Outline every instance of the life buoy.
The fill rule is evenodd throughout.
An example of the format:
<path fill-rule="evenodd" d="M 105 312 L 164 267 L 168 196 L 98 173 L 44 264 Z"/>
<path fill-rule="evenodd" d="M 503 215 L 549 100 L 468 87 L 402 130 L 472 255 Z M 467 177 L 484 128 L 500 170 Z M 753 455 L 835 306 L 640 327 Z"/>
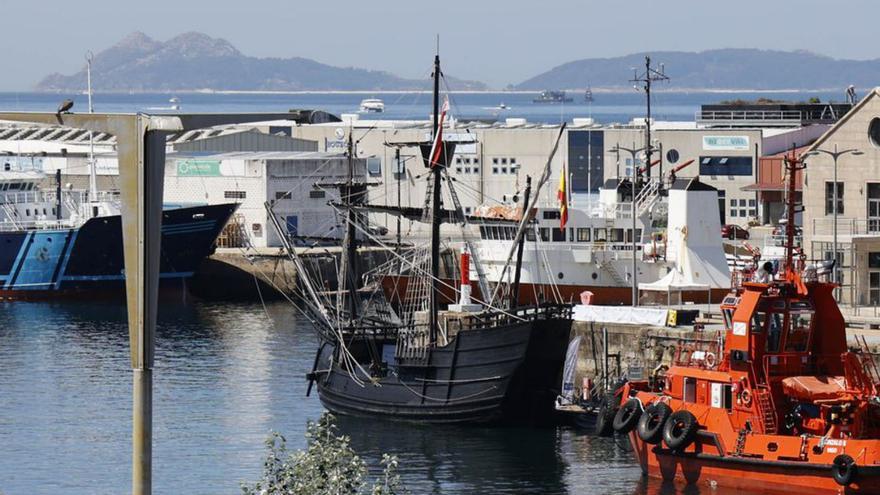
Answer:
<path fill-rule="evenodd" d="M 667 420 L 672 413 L 672 408 L 663 402 L 657 402 L 648 406 L 640 418 L 636 430 L 638 435 L 644 442 L 654 445 L 659 444 L 662 440 L 663 428 Z"/>
<path fill-rule="evenodd" d="M 842 486 L 847 486 L 854 482 L 858 472 L 857 465 L 851 456 L 844 454 L 840 454 L 834 458 L 832 465 L 832 475 L 836 483 Z"/>
<path fill-rule="evenodd" d="M 711 352 L 707 352 L 705 356 L 704 362 L 707 368 L 711 369 L 715 368 L 716 364 L 716 358 L 715 354 Z"/>
<path fill-rule="evenodd" d="M 642 413 L 642 403 L 636 398 L 631 398 L 622 406 L 618 410 L 613 421 L 613 430 L 619 433 L 628 433 L 634 429 Z"/>
<path fill-rule="evenodd" d="M 682 450 L 686 448 L 694 441 L 699 425 L 695 416 L 687 410 L 681 410 L 671 414 L 668 419 L 663 429 L 663 440 L 669 449 L 676 451 Z"/>
<path fill-rule="evenodd" d="M 740 394 L 740 400 L 742 401 L 743 405 L 747 407 L 750 406 L 752 399 L 752 395 L 749 389 L 743 388 Z"/>

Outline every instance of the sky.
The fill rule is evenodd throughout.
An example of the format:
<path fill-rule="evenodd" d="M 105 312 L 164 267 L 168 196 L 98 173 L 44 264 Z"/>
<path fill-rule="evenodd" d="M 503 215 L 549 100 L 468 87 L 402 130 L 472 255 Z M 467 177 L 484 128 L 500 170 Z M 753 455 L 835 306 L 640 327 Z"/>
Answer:
<path fill-rule="evenodd" d="M 530 2 L 519 0 L 297 0 L 230 1 L 226 0 L 151 0 L 136 2 L 124 0 L 38 1 L 0 0 L 5 41 L 0 91 L 26 91 L 48 73 L 71 74 L 82 68 L 87 50 L 98 53 L 134 31 L 141 31 L 155 39 L 163 41 L 183 32 L 198 31 L 228 40 L 246 55 L 262 57 L 307 57 L 326 64 L 385 70 L 410 79 L 428 75 L 438 33 L 446 75 L 482 81 L 496 88 L 519 82 L 568 61 L 585 58 L 618 56 L 635 52 L 667 50 L 697 51 L 715 48 L 803 49 L 837 58 L 862 59 L 880 58 L 875 41 L 876 20 L 880 15 L 880 3 L 875 0 L 740 0 L 724 2 L 705 0 L 627 0 L 607 1 L 575 0 Z"/>

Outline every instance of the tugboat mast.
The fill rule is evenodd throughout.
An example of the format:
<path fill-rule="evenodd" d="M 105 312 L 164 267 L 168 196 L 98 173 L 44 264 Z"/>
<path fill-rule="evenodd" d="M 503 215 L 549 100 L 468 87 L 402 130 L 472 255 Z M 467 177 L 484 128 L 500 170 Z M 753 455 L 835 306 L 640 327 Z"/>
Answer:
<path fill-rule="evenodd" d="M 345 277 L 344 282 L 348 288 L 349 298 L 349 321 L 355 321 L 358 316 L 359 303 L 357 291 L 358 269 L 356 230 L 357 215 L 353 206 L 355 202 L 354 194 L 354 151 L 353 132 L 350 130 L 348 142 L 348 174 L 347 183 L 344 187 L 344 202 L 347 206 L 347 229 L 345 239 L 345 255 L 347 259 Z"/>
<path fill-rule="evenodd" d="M 432 207 L 431 269 L 431 283 L 429 317 L 430 343 L 436 343 L 438 327 L 438 300 L 439 260 L 441 213 L 440 206 L 441 196 L 441 176 L 442 168 L 440 163 L 432 163 L 433 184 Z M 439 92 L 441 72 L 440 67 L 439 51 L 435 54 L 433 76 L 434 80 L 433 95 L 433 129 L 432 140 L 435 140 L 437 135 L 440 131 L 439 126 Z M 443 143 L 438 143 L 441 147 Z"/>

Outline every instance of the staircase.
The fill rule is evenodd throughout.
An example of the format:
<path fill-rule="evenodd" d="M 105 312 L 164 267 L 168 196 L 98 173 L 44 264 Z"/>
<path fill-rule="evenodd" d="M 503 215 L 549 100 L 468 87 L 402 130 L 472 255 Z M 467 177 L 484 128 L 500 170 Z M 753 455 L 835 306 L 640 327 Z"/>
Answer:
<path fill-rule="evenodd" d="M 638 193 L 636 197 L 636 215 L 640 216 L 647 212 L 656 202 L 659 196 L 660 180 L 653 180 L 646 183 L 642 189 Z"/>
<path fill-rule="evenodd" d="M 773 405 L 769 387 L 765 385 L 759 385 L 755 390 L 755 399 L 760 417 L 763 422 L 764 430 L 764 434 L 775 434 L 779 431 L 776 419 L 775 409 Z"/>
<path fill-rule="evenodd" d="M 613 262 L 607 260 L 603 260 L 597 264 L 598 268 L 605 271 L 610 274 L 610 275 L 615 282 L 617 286 L 625 286 L 629 284 L 618 272 L 615 268 Z"/>

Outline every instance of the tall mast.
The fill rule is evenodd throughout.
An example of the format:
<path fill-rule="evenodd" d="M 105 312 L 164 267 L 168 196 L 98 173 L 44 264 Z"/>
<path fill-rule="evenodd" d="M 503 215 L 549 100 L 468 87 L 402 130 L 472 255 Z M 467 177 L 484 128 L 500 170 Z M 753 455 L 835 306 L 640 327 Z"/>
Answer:
<path fill-rule="evenodd" d="M 349 318 L 352 322 L 358 318 L 359 303 L 357 291 L 358 269 L 356 233 L 355 224 L 357 218 L 354 207 L 354 154 L 353 129 L 349 132 L 348 147 L 348 176 L 347 183 L 344 189 L 344 201 L 347 206 L 347 228 L 345 240 L 345 254 L 346 258 L 344 280 L 348 290 L 349 302 Z"/>
<path fill-rule="evenodd" d="M 653 148 L 651 144 L 651 93 L 652 83 L 656 81 L 668 81 L 669 77 L 665 75 L 663 64 L 661 64 L 659 70 L 652 68 L 650 56 L 645 56 L 645 72 L 641 75 L 636 73 L 630 82 L 642 84 L 642 88 L 645 92 L 646 96 L 646 119 L 645 152 L 646 156 L 645 177 L 647 180 L 650 176 L 650 165 L 652 161 Z M 636 177 L 636 166 L 634 162 L 634 170 L 633 177 Z"/>
<path fill-rule="evenodd" d="M 433 178 L 431 255 L 431 283 L 429 317 L 430 342 L 436 342 L 438 327 L 438 308 L 440 241 L 441 212 L 440 208 L 441 194 L 441 164 L 435 163 L 432 170 Z M 439 93 L 441 72 L 440 67 L 439 51 L 435 54 L 433 76 L 434 80 L 433 95 L 433 129 L 432 140 L 436 138 L 439 131 Z"/>
<path fill-rule="evenodd" d="M 510 305 L 511 309 L 519 305 L 521 270 L 525 236 L 520 236 L 519 241 L 517 246 L 516 261 L 514 276 L 514 283 Z M 531 188 L 531 176 L 526 175 L 526 185 L 524 193 L 522 217 L 527 218 L 530 213 L 529 207 Z"/>
<path fill-rule="evenodd" d="M 89 194 L 90 212 L 92 217 L 96 217 L 98 213 L 97 210 L 97 183 L 94 153 L 93 133 L 89 130 L 88 134 L 89 140 L 89 157 L 88 161 L 89 171 Z M 90 114 L 94 112 L 92 100 L 91 72 L 91 67 L 93 56 L 90 50 L 86 55 L 87 67 L 87 81 L 88 111 Z"/>

